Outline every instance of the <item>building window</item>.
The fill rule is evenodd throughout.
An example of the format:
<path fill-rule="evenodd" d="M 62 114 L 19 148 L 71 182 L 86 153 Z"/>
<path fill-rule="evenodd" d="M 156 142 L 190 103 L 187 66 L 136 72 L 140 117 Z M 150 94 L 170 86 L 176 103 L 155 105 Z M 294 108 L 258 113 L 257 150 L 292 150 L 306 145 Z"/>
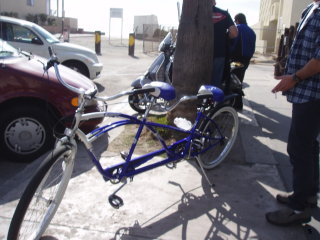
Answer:
<path fill-rule="evenodd" d="M 34 6 L 34 0 L 27 0 L 27 5 L 30 6 Z"/>

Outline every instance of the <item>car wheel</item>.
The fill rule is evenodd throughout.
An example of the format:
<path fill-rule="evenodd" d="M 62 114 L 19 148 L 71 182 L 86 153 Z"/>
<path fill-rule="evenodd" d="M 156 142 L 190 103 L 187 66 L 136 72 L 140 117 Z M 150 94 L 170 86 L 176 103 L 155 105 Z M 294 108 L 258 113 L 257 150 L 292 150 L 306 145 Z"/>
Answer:
<path fill-rule="evenodd" d="M 84 64 L 80 62 L 71 61 L 62 63 L 64 65 L 70 68 L 75 71 L 80 73 L 88 78 L 90 78 L 88 69 L 87 68 Z"/>
<path fill-rule="evenodd" d="M 53 146 L 54 140 L 52 129 L 53 124 L 50 121 L 49 113 L 44 112 L 42 108 L 34 106 L 20 106 L 14 106 L 4 110 L 5 114 L 1 114 L 0 119 L 0 148 L 6 159 L 14 161 L 29 162 L 40 156 L 50 148 Z"/>

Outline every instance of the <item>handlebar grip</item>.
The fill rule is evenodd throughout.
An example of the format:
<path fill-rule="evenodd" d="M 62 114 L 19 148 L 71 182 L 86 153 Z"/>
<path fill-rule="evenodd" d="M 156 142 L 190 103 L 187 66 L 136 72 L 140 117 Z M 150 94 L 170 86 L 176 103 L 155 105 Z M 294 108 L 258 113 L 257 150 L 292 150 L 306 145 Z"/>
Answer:
<path fill-rule="evenodd" d="M 53 51 L 52 46 L 49 46 L 48 49 L 50 57 L 50 59 L 49 59 L 45 68 L 45 70 L 47 70 L 53 66 L 54 66 L 54 62 L 55 63 L 59 64 L 59 62 L 56 56 Z"/>
<path fill-rule="evenodd" d="M 153 92 L 155 91 L 155 88 L 143 88 L 139 89 L 135 89 L 133 90 L 133 94 L 141 94 Z"/>

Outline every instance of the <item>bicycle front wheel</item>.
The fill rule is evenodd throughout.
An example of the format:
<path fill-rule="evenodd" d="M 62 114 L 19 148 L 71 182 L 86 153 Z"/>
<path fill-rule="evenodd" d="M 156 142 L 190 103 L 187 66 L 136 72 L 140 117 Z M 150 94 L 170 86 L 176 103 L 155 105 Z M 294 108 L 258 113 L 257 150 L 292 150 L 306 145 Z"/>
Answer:
<path fill-rule="evenodd" d="M 73 170 L 74 162 L 74 149 L 70 146 L 66 145 L 62 145 L 50 153 L 31 180 L 23 194 L 19 202 L 15 211 L 9 228 L 8 239 L 12 240 L 21 239 L 26 239 L 30 240 L 39 239 L 48 226 L 54 215 L 63 197 Z"/>
<path fill-rule="evenodd" d="M 238 115 L 234 108 L 227 106 L 222 106 L 212 110 L 210 114 L 210 119 L 203 122 L 200 126 L 200 130 L 204 136 L 201 141 L 202 151 L 199 155 L 200 164 L 206 169 L 211 169 L 219 165 L 226 157 L 232 148 L 236 139 L 237 134 L 239 125 Z"/>

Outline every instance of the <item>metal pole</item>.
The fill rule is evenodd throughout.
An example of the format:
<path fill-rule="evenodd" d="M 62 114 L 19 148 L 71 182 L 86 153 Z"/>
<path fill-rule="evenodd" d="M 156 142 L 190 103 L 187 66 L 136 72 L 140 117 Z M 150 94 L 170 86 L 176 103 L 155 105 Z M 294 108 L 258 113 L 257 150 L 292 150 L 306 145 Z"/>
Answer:
<path fill-rule="evenodd" d="M 122 23 L 121 24 L 121 46 L 122 44 L 122 39 L 123 25 L 123 18 L 121 18 Z"/>
<path fill-rule="evenodd" d="M 64 0 L 62 0 L 62 16 L 64 19 L 65 15 L 64 4 Z"/>
<path fill-rule="evenodd" d="M 109 41 L 110 43 L 110 39 L 111 25 L 111 16 L 109 16 Z"/>
<path fill-rule="evenodd" d="M 178 1 L 177 0 L 177 4 L 178 16 L 178 22 L 180 22 L 181 14 L 180 2 Z"/>
<path fill-rule="evenodd" d="M 51 16 L 51 0 L 48 0 L 48 1 L 47 5 L 48 3 L 47 7 L 48 11 L 48 15 Z M 1 5 L 0 7 L 1 9 Z M 0 2 L 0 4 L 1 4 L 1 3 Z"/>
<path fill-rule="evenodd" d="M 62 0 L 62 34 L 64 34 L 64 16 L 65 18 L 64 9 L 64 0 Z M 65 39 L 64 40 L 65 42 Z"/>
<path fill-rule="evenodd" d="M 59 0 L 57 0 L 57 17 L 59 17 Z"/>

